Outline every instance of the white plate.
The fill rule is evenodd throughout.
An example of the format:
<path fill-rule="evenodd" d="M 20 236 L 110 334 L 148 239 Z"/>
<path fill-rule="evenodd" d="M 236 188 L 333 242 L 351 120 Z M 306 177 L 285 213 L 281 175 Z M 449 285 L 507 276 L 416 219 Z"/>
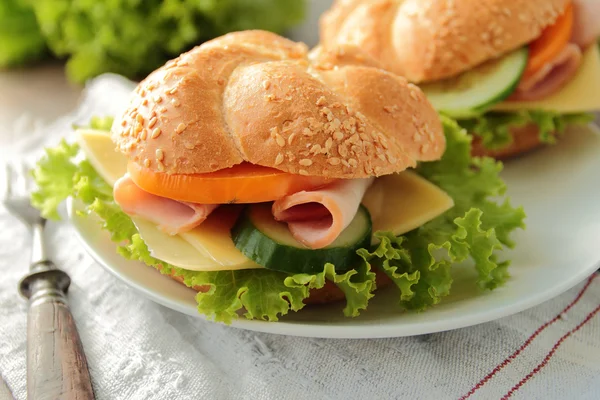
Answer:
<path fill-rule="evenodd" d="M 549 147 L 508 163 L 503 174 L 514 204 L 522 204 L 528 213 L 527 230 L 516 232 L 518 248 L 504 255 L 514 262 L 510 270 L 512 277 L 506 286 L 491 292 L 479 292 L 473 285 L 473 269 L 461 266 L 455 268 L 456 277 L 451 294 L 438 306 L 423 313 L 403 313 L 389 305 L 396 301 L 394 288 L 385 288 L 373 298 L 366 312 L 354 319 L 343 317 L 340 304 L 318 307 L 308 307 L 298 313 L 292 313 L 276 323 L 242 320 L 232 323 L 236 327 L 263 332 L 312 337 L 351 338 L 372 338 L 417 335 L 470 326 L 513 314 L 534 306 L 562 293 L 583 280 L 599 267 L 600 255 L 600 135 L 587 131 L 572 131 L 556 146 Z M 198 317 L 193 291 L 141 263 L 124 260 L 115 251 L 115 246 L 94 220 L 74 215 L 77 204 L 69 203 L 70 217 L 87 251 L 109 271 L 145 296 L 169 308 Z"/>

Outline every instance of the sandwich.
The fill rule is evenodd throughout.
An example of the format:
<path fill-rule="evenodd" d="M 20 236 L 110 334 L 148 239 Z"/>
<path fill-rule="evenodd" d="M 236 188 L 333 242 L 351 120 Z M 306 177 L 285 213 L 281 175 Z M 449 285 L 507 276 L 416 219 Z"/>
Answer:
<path fill-rule="evenodd" d="M 553 143 L 569 124 L 589 124 L 593 119 L 592 112 L 600 110 L 600 56 L 596 42 L 600 32 L 600 3 L 593 0 L 520 0 L 507 1 L 493 0 L 338 0 L 321 19 L 321 42 L 324 47 L 347 45 L 359 46 L 386 69 L 418 84 L 438 111 L 457 120 L 459 124 L 475 136 L 474 153 L 502 158 L 513 156 L 534 149 L 544 143 Z"/>
<path fill-rule="evenodd" d="M 513 207 L 504 196 L 505 185 L 499 177 L 500 162 L 470 157 L 471 139 L 453 120 L 440 118 L 421 90 L 403 78 L 373 66 L 357 48 L 309 54 L 306 46 L 260 30 L 230 33 L 194 48 L 150 74 L 133 92 L 127 109 L 115 117 L 98 117 L 76 131 L 74 144 L 64 141 L 46 152 L 33 173 L 39 187 L 31 200 L 47 217 L 57 217 L 57 206 L 69 196 L 79 203 L 84 213 L 100 220 L 123 257 L 149 265 L 196 291 L 199 312 L 216 321 L 229 322 L 240 316 L 271 321 L 308 305 L 345 301 L 344 315 L 356 316 L 366 308 L 376 289 L 388 286 L 397 291 L 397 308 L 423 310 L 438 303 L 451 290 L 453 267 L 469 259 L 479 278 L 471 283 L 487 290 L 501 285 L 508 279 L 508 261 L 499 259 L 499 252 L 513 245 L 509 234 L 523 225 L 523 209 Z"/>

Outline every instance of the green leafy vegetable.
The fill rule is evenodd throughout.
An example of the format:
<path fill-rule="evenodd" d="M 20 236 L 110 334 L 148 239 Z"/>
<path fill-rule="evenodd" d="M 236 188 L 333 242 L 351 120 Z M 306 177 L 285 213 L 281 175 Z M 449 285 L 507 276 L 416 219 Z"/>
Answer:
<path fill-rule="evenodd" d="M 110 232 L 112 240 L 119 245 L 118 252 L 127 259 L 138 260 L 158 269 L 163 273 L 181 278 L 186 285 L 200 289 L 197 298 L 199 312 L 215 320 L 229 323 L 242 311 L 246 317 L 275 321 L 282 315 L 302 309 L 311 289 L 322 288 L 326 283 L 337 285 L 346 297 L 345 316 L 356 316 L 366 308 L 375 288 L 375 275 L 371 268 L 378 268 L 388 275 L 398 288 L 400 306 L 408 309 L 423 310 L 440 302 L 450 291 L 452 284 L 452 268 L 457 263 L 471 259 L 478 273 L 478 283 L 481 288 L 492 289 L 504 283 L 507 278 L 508 262 L 499 262 L 497 253 L 506 247 L 512 247 L 509 235 L 515 229 L 523 226 L 524 212 L 519 208 L 513 208 L 507 200 L 499 204 L 490 199 L 504 196 L 505 186 L 499 175 L 502 164 L 487 158 L 470 158 L 470 138 L 453 120 L 443 118 L 448 150 L 439 162 L 422 163 L 416 171 L 445 190 L 454 198 L 455 206 L 443 215 L 402 237 L 383 232 L 375 233 L 381 242 L 375 249 L 362 249 L 358 251 L 363 261 L 353 269 L 342 274 L 336 274 L 333 264 L 325 265 L 322 272 L 314 275 L 302 274 L 292 275 L 269 270 L 198 272 L 181 269 L 153 258 L 130 218 L 113 202 L 111 189 L 85 160 L 76 162 L 77 146 L 63 142 L 56 148 L 47 150 L 46 156 L 40 160 L 33 174 L 40 188 L 33 196 L 32 202 L 48 217 L 58 217 L 57 206 L 69 195 L 87 204 L 86 212 L 95 214 L 102 220 L 103 228 Z M 93 120 L 93 126 L 110 126 L 110 120 Z"/>
<path fill-rule="evenodd" d="M 539 130 L 539 137 L 542 143 L 554 144 L 558 135 L 563 134 L 568 125 L 582 124 L 586 124 L 594 121 L 594 115 L 590 113 L 562 114 L 556 112 L 544 111 L 531 111 L 523 110 L 516 112 L 489 112 L 473 118 L 460 120 L 458 122 L 460 126 L 464 128 L 469 132 L 481 137 L 484 147 L 490 149 L 498 149 L 506 147 L 512 143 L 512 138 L 510 134 L 511 129 L 533 124 L 537 126 Z"/>
<path fill-rule="evenodd" d="M 0 3 L 0 67 L 6 67 L 18 65 L 41 58 L 46 54 L 46 48 L 44 39 L 41 33 L 36 20 L 35 15 L 30 7 L 22 0 L 2 0 Z"/>
<path fill-rule="evenodd" d="M 447 143 L 446 152 L 440 161 L 420 164 L 417 172 L 446 191 L 454 200 L 455 206 L 443 215 L 400 238 L 384 233 L 377 234 L 381 241 L 381 246 L 370 253 L 366 250 L 361 253 L 376 267 L 382 268 L 400 290 L 400 304 L 407 309 L 423 310 L 441 301 L 449 292 L 452 284 L 451 266 L 471 258 L 479 275 L 478 283 L 481 288 L 493 289 L 506 282 L 508 262 L 498 262 L 496 253 L 505 247 L 513 247 L 508 235 L 516 228 L 523 228 L 525 215 L 521 208 L 513 208 L 507 200 L 500 204 L 490 199 L 503 196 L 506 188 L 499 175 L 503 164 L 488 158 L 471 158 L 471 138 L 451 119 L 442 117 Z"/>
<path fill-rule="evenodd" d="M 279 32 L 302 20 L 305 0 L 163 0 L 113 0 L 109 1 L 37 0 L 25 0 L 32 7 L 48 45 L 56 56 L 68 58 L 67 73 L 70 79 L 77 82 L 82 82 L 89 78 L 105 72 L 114 72 L 133 78 L 145 76 L 169 59 L 202 42 L 228 32 L 247 29 L 262 29 Z"/>

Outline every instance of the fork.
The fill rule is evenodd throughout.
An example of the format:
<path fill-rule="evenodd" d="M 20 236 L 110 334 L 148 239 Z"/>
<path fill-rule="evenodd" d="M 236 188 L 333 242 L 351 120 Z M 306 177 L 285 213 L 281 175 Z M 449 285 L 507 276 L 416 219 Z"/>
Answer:
<path fill-rule="evenodd" d="M 19 292 L 29 300 L 27 340 L 27 386 L 28 398 L 33 400 L 42 399 L 94 399 L 94 395 L 86 359 L 77 329 L 67 302 L 66 294 L 71 281 L 67 273 L 57 268 L 47 256 L 44 235 L 46 221 L 36 209 L 31 206 L 29 196 L 32 184 L 26 165 L 14 166 L 6 164 L 6 188 L 3 203 L 10 213 L 24 223 L 29 229 L 32 235 L 32 247 L 30 271 L 19 283 Z"/>

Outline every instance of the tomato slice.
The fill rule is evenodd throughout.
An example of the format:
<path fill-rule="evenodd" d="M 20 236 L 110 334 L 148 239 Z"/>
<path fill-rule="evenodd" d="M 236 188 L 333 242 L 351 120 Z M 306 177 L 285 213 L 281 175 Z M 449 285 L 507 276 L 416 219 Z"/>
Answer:
<path fill-rule="evenodd" d="M 156 195 L 182 201 L 201 204 L 222 204 L 270 202 L 303 190 L 310 190 L 332 183 L 334 179 L 319 177 L 302 176 L 288 173 L 275 169 L 247 163 L 243 163 L 230 168 L 204 174 L 170 174 L 152 171 L 130 160 L 128 164 L 128 171 L 132 179 L 139 187 L 148 192 Z"/>
<path fill-rule="evenodd" d="M 529 77 L 533 75 L 542 68 L 549 62 L 556 58 L 568 43 L 571 37 L 574 19 L 574 13 L 572 4 L 569 4 L 562 15 L 559 17 L 555 23 L 544 30 L 539 38 L 532 42 L 529 47 L 529 58 L 524 77 Z"/>

